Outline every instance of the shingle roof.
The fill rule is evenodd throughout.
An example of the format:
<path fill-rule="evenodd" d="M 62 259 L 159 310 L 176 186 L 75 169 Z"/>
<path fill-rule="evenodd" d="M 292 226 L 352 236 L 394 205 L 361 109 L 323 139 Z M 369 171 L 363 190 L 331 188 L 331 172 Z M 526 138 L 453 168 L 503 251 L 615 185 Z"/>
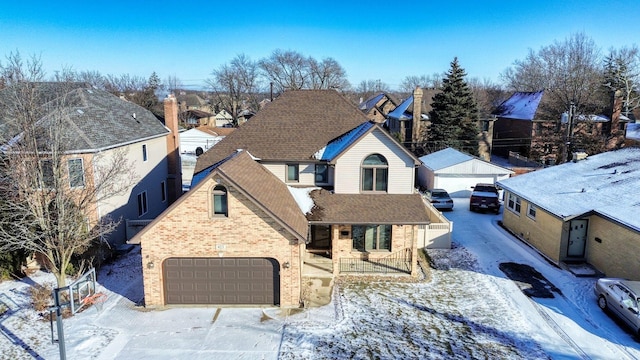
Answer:
<path fill-rule="evenodd" d="M 310 195 L 315 204 L 307 218 L 313 223 L 342 224 L 430 224 L 427 207 L 419 194 L 336 194 L 323 189 L 312 191 Z"/>
<path fill-rule="evenodd" d="M 239 190 L 288 228 L 298 239 L 306 239 L 308 226 L 307 220 L 286 185 L 268 170 L 254 160 L 248 152 L 242 150 L 225 161 L 217 165 L 210 176 L 221 176 L 225 181 L 230 182 Z"/>
<path fill-rule="evenodd" d="M 36 90 L 42 94 L 38 97 L 50 101 L 40 105 L 40 124 L 45 126 L 49 120 L 54 110 L 62 113 L 66 131 L 67 151 L 90 152 L 116 147 L 121 145 L 167 134 L 169 130 L 149 111 L 138 105 L 122 99 L 105 91 L 90 88 L 82 84 L 46 83 L 36 86 Z M 18 134 L 11 124 L 14 120 L 4 106 L 0 115 L 4 136 L 14 136 Z M 11 101 L 6 92 L 12 92 L 11 88 L 2 90 L 1 101 Z M 11 104 L 3 104 L 11 109 Z"/>
<path fill-rule="evenodd" d="M 597 154 L 576 162 L 569 162 L 496 182 L 501 187 L 520 196 L 541 208 L 565 220 L 591 212 L 595 212 L 640 231 L 640 200 L 636 194 L 640 186 L 640 148 L 627 148 L 619 150 Z"/>
<path fill-rule="evenodd" d="M 223 159 L 237 149 L 246 149 L 254 156 L 263 160 L 300 161 L 313 159 L 314 154 L 334 139 L 349 131 L 368 120 L 364 114 L 350 101 L 335 90 L 299 90 L 285 92 L 259 112 L 252 119 L 245 123 L 208 151 L 199 157 L 195 170 L 196 173 Z"/>

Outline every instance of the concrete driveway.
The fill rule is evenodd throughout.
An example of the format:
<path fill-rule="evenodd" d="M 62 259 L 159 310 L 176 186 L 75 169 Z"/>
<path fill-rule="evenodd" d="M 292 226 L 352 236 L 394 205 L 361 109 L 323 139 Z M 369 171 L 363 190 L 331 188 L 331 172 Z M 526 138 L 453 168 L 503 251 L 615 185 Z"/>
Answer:
<path fill-rule="evenodd" d="M 284 318 L 279 315 L 281 310 L 277 308 L 177 308 L 150 312 L 133 308 L 132 304 L 127 298 L 121 298 L 99 312 L 88 311 L 86 321 L 92 321 L 95 326 L 113 329 L 114 337 L 105 348 L 101 349 L 99 359 L 196 359 L 277 359 L 282 336 Z"/>

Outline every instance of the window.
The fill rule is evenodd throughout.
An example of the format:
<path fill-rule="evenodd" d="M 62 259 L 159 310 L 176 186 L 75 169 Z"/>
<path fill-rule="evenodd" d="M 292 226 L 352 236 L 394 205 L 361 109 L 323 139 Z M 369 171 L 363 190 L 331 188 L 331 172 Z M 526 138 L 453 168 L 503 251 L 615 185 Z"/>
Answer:
<path fill-rule="evenodd" d="M 535 220 L 536 216 L 536 210 L 537 210 L 535 205 L 529 204 L 528 203 L 527 212 L 527 216 L 532 219 Z"/>
<path fill-rule="evenodd" d="M 213 188 L 213 215 L 219 217 L 228 217 L 227 191 L 225 187 L 219 185 Z"/>
<path fill-rule="evenodd" d="M 84 187 L 85 185 L 84 173 L 83 166 L 83 162 L 82 158 L 77 158 L 68 160 L 68 166 L 69 186 L 72 188 Z"/>
<path fill-rule="evenodd" d="M 147 204 L 147 195 L 146 191 L 141 192 L 143 193 L 138 194 L 137 198 L 138 202 L 138 208 L 139 216 L 141 216 L 147 213 L 148 209 Z"/>
<path fill-rule="evenodd" d="M 519 214 L 520 214 L 521 210 L 521 199 L 517 196 L 511 193 L 509 193 L 507 205 L 507 208 Z"/>
<path fill-rule="evenodd" d="M 142 147 L 142 151 L 143 161 L 146 162 L 148 158 L 147 153 L 147 148 L 146 144 L 143 144 Z"/>
<path fill-rule="evenodd" d="M 162 181 L 161 184 L 161 201 L 164 202 L 167 200 L 166 184 L 165 181 Z"/>
<path fill-rule="evenodd" d="M 373 154 L 364 159 L 362 166 L 362 191 L 387 192 L 388 172 L 388 164 L 385 158 L 379 154 Z"/>
<path fill-rule="evenodd" d="M 286 165 L 287 169 L 287 182 L 298 182 L 299 180 L 299 165 L 297 164 L 288 164 Z"/>
<path fill-rule="evenodd" d="M 328 165 L 326 164 L 316 164 L 315 167 L 315 182 L 318 183 L 328 183 Z"/>
<path fill-rule="evenodd" d="M 488 132 L 490 127 L 490 122 L 486 120 L 482 120 L 484 121 L 481 121 L 481 131 L 486 132 Z"/>
<path fill-rule="evenodd" d="M 54 188 L 54 179 L 53 162 L 50 160 L 40 160 L 41 172 L 41 183 L 40 188 Z"/>
<path fill-rule="evenodd" d="M 353 249 L 360 251 L 384 250 L 391 251 L 391 225 L 354 225 L 352 228 L 352 235 Z"/>

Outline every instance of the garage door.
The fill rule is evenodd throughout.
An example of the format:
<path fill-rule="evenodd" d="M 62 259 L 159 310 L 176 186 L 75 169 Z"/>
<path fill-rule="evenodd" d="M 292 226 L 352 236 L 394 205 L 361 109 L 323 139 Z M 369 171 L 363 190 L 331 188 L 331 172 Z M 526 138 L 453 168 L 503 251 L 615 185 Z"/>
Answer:
<path fill-rule="evenodd" d="M 478 183 L 494 183 L 495 179 L 493 176 L 468 176 L 461 175 L 457 176 L 448 174 L 439 174 L 437 178 L 435 187 L 444 189 L 453 197 L 469 197 L 472 191 L 471 187 L 476 185 Z"/>
<path fill-rule="evenodd" d="M 278 263 L 274 259 L 260 258 L 168 258 L 163 264 L 165 299 L 166 304 L 236 304 L 279 305 L 279 284 Z"/>

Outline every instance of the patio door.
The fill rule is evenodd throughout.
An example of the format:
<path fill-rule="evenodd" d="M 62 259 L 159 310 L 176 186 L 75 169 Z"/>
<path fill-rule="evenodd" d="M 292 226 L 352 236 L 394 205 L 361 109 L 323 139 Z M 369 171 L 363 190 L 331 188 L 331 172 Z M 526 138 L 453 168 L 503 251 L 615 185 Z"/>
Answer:
<path fill-rule="evenodd" d="M 587 236 L 588 220 L 584 219 L 580 219 L 578 220 L 571 220 L 570 223 L 569 241 L 568 245 L 567 254 L 568 257 L 584 257 L 585 253 L 586 242 Z"/>

